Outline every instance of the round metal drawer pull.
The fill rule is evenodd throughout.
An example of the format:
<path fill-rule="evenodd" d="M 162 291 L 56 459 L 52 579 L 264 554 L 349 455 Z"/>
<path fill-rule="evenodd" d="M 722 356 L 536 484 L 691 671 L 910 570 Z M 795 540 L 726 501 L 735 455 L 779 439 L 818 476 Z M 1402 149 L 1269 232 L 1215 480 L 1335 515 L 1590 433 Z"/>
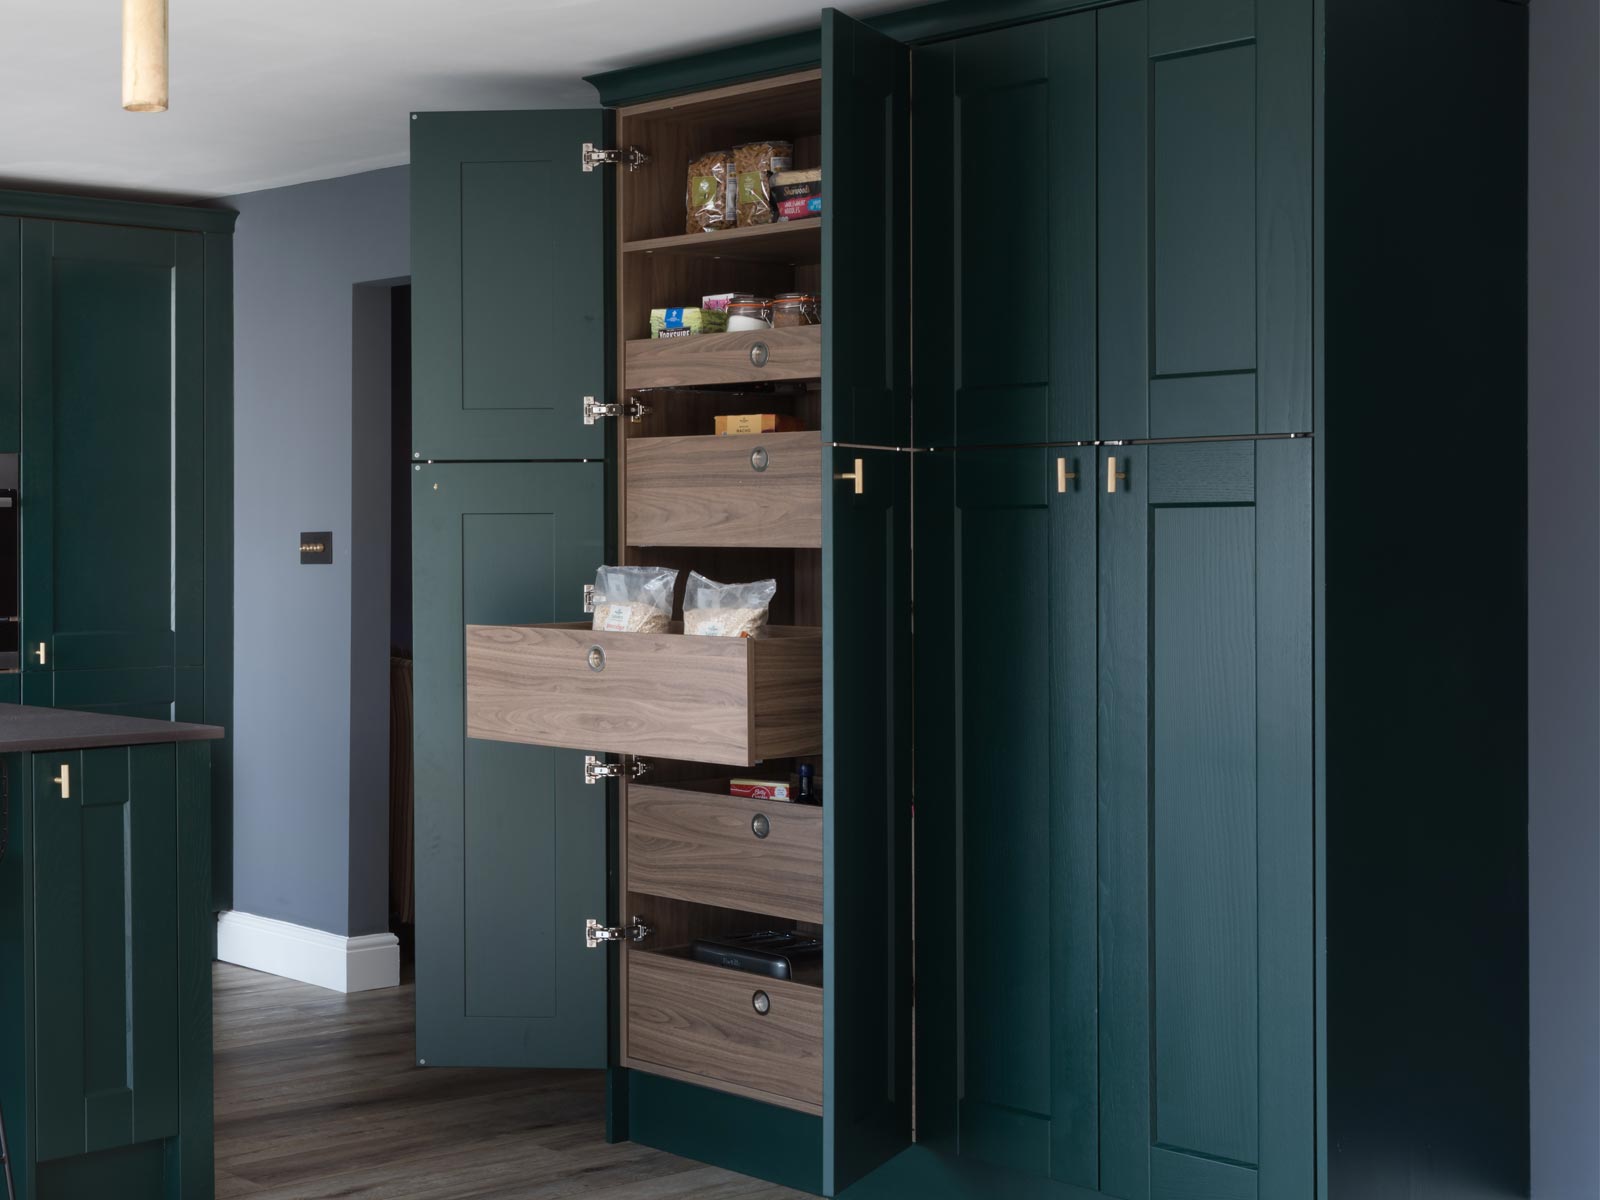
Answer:
<path fill-rule="evenodd" d="M 764 839 L 770 834 L 770 823 L 767 815 L 758 813 L 752 818 L 751 827 L 753 834 L 759 839 Z"/>
<path fill-rule="evenodd" d="M 754 367 L 761 368 L 767 364 L 769 357 L 769 348 L 767 343 L 758 341 L 751 345 L 749 355 L 751 363 Z"/>
<path fill-rule="evenodd" d="M 587 663 L 592 672 L 600 672 L 604 670 L 606 663 L 606 655 L 602 647 L 598 645 L 592 645 L 587 652 Z"/>
<path fill-rule="evenodd" d="M 766 470 L 770 460 L 768 452 L 765 447 L 757 447 L 751 452 L 750 459 L 752 468 L 759 473 Z"/>
<path fill-rule="evenodd" d="M 769 1013 L 771 1006 L 770 998 L 765 991 L 757 990 L 752 996 L 752 1005 L 756 1013 L 764 1016 Z"/>

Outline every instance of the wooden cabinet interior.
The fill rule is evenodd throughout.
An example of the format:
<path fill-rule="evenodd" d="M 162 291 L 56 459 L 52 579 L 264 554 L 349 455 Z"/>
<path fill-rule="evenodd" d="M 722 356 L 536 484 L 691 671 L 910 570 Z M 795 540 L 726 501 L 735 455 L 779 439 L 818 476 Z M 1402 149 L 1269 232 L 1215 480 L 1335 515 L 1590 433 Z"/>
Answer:
<path fill-rule="evenodd" d="M 822 587 L 821 329 L 812 327 L 650 340 L 650 309 L 694 305 L 711 293 L 821 292 L 821 220 L 686 234 L 686 166 L 697 155 L 767 138 L 792 140 L 797 168 L 821 165 L 821 72 L 808 71 L 618 110 L 617 142 L 645 150 L 651 161 L 636 171 L 617 170 L 617 366 L 621 389 L 647 407 L 637 421 L 617 420 L 618 542 L 623 562 L 676 568 L 679 611 L 691 570 L 725 583 L 771 578 L 778 584 L 769 619 L 792 639 L 809 629 L 820 647 Z M 681 740 L 632 745 L 651 767 L 644 780 L 620 785 L 619 919 L 638 918 L 653 931 L 641 944 L 625 943 L 619 972 L 621 1065 L 816 1115 L 822 1113 L 822 975 L 820 963 L 787 982 L 689 960 L 693 939 L 762 929 L 822 934 L 823 815 L 820 807 L 742 800 L 727 793 L 734 766 L 683 760 L 697 751 Z M 720 756 L 723 764 L 758 762 L 748 773 L 787 781 L 801 757 L 818 762 L 821 733 L 813 744 L 752 741 L 749 759 Z M 754 411 L 797 419 L 802 432 L 716 437 L 714 417 Z M 794 719 L 821 730 L 820 677 L 782 682 L 772 700 L 789 708 Z M 758 812 L 772 824 L 765 839 L 750 832 Z M 769 997 L 770 1012 L 751 1007 L 757 990 Z"/>

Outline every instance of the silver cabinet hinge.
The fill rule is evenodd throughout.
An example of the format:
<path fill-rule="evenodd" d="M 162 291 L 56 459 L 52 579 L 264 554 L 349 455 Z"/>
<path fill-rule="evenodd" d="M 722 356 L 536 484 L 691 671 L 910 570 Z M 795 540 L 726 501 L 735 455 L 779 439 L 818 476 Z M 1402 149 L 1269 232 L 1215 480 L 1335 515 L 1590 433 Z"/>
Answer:
<path fill-rule="evenodd" d="M 648 764 L 626 756 L 619 763 L 609 763 L 594 755 L 586 755 L 584 765 L 584 783 L 592 785 L 606 779 L 621 778 L 641 778 L 649 769 Z"/>
<path fill-rule="evenodd" d="M 650 161 L 649 156 L 637 147 L 631 146 L 625 150 L 596 148 L 593 143 L 583 143 L 581 163 L 583 172 L 591 172 L 600 165 L 625 163 L 631 172 Z"/>
<path fill-rule="evenodd" d="M 583 612 L 591 614 L 595 611 L 596 597 L 596 586 L 593 584 L 587 584 L 583 586 Z"/>
<path fill-rule="evenodd" d="M 587 919 L 585 925 L 585 944 L 587 948 L 596 948 L 609 942 L 631 941 L 637 943 L 644 941 L 654 931 L 636 915 L 628 925 L 617 927 L 604 926 L 594 918 Z"/>
<path fill-rule="evenodd" d="M 594 425 L 599 418 L 626 416 L 632 423 L 638 423 L 651 412 L 651 408 L 636 399 L 630 398 L 621 402 L 599 403 L 594 396 L 584 396 L 582 409 L 584 425 Z"/>

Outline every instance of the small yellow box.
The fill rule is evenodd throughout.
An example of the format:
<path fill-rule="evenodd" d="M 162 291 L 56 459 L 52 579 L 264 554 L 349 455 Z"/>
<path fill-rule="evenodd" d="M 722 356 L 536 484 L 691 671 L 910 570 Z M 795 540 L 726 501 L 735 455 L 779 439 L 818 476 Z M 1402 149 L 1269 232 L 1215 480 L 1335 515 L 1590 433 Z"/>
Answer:
<path fill-rule="evenodd" d="M 800 432 L 803 428 L 802 422 L 794 416 L 767 413 L 719 415 L 714 418 L 716 435 L 737 435 L 782 432 Z"/>

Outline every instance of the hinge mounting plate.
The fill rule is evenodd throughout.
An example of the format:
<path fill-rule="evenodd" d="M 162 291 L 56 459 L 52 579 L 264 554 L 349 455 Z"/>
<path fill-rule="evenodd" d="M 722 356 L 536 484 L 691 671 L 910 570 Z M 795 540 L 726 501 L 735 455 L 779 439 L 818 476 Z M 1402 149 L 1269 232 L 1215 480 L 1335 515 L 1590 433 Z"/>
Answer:
<path fill-rule="evenodd" d="M 632 423 L 638 423 L 651 412 L 651 408 L 638 400 L 631 397 L 621 402 L 599 402 L 593 395 L 585 395 L 583 399 L 583 424 L 592 426 L 600 418 L 626 416 Z"/>
<path fill-rule="evenodd" d="M 624 755 L 621 762 L 613 763 L 604 762 L 598 755 L 586 755 L 584 765 L 584 783 L 592 785 L 607 779 L 620 778 L 638 779 L 648 772 L 649 765 L 639 760 Z"/>
<path fill-rule="evenodd" d="M 624 163 L 631 172 L 649 162 L 649 156 L 637 147 L 629 146 L 626 150 L 597 148 L 593 143 L 584 143 L 582 149 L 582 171 L 591 172 L 600 165 Z"/>
<path fill-rule="evenodd" d="M 631 941 L 637 943 L 644 941 L 654 931 L 642 921 L 641 917 L 635 916 L 628 925 L 617 927 L 604 926 L 598 920 L 591 918 L 585 921 L 585 944 L 587 948 L 597 948 L 606 943 L 613 942 Z"/>

